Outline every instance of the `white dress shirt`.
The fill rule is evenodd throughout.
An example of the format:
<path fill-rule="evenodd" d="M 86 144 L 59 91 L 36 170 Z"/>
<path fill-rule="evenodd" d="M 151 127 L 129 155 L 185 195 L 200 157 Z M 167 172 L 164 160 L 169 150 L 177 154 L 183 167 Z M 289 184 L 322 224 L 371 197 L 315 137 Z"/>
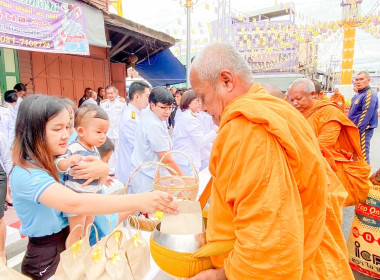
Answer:
<path fill-rule="evenodd" d="M 150 109 L 145 112 L 137 129 L 136 136 L 134 140 L 134 149 L 131 158 L 131 172 L 133 171 L 143 163 L 153 161 L 159 161 L 158 152 L 168 151 L 172 149 L 172 144 L 165 121 L 161 121 Z M 148 165 L 139 169 L 139 170 L 132 178 L 128 190 L 129 193 L 139 193 L 151 191 L 153 188 L 153 182 L 157 165 Z"/>
<path fill-rule="evenodd" d="M 7 175 L 8 177 L 12 169 L 13 163 L 12 161 L 10 152 L 11 150 L 7 140 L 4 134 L 0 131 L 0 164 L 3 169 Z"/>
<path fill-rule="evenodd" d="M 194 113 L 192 113 L 190 109 L 188 109 L 176 116 L 175 121 L 175 126 L 173 132 L 173 149 L 178 150 L 184 153 L 191 158 L 198 172 L 201 165 L 201 149 L 211 144 L 215 140 L 217 133 L 213 129 L 207 133 L 203 133 L 201 123 Z M 190 168 L 189 164 L 187 159 L 182 156 L 177 154 L 173 154 L 173 157 L 177 164 L 184 166 L 188 166 L 188 169 Z M 186 174 L 189 175 L 191 171 L 187 170 Z"/>
<path fill-rule="evenodd" d="M 125 185 L 128 181 L 131 170 L 131 157 L 134 147 L 134 140 L 136 135 L 137 127 L 139 126 L 141 119 L 141 111 L 131 104 L 128 104 L 122 115 L 121 120 L 119 126 L 119 148 L 117 158 L 116 170 L 115 174 L 117 179 Z"/>
<path fill-rule="evenodd" d="M 110 122 L 110 126 L 108 130 L 107 135 L 110 139 L 118 139 L 119 137 L 119 126 L 121 117 L 123 112 L 126 107 L 126 105 L 125 100 L 120 98 L 120 99 L 117 98 L 113 101 L 108 100 L 110 99 L 105 99 L 101 101 L 100 106 L 102 108 L 106 111 L 109 117 Z"/>

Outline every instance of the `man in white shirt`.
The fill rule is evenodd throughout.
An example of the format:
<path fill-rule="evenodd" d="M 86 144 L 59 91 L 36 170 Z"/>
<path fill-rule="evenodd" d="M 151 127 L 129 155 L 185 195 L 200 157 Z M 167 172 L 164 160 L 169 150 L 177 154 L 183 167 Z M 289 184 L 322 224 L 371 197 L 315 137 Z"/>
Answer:
<path fill-rule="evenodd" d="M 131 158 L 131 170 L 134 170 L 143 163 L 153 161 L 159 161 L 166 153 L 172 149 L 172 143 L 167 129 L 166 122 L 170 115 L 173 108 L 173 104 L 174 98 L 172 94 L 168 89 L 161 87 L 154 87 L 149 96 L 150 109 L 146 110 L 139 126 L 138 126 L 134 143 L 134 149 Z M 128 188 L 128 193 L 139 193 L 151 191 L 153 187 L 154 174 L 157 166 L 151 165 L 141 167 L 138 172 L 133 176 Z M 163 159 L 163 163 L 168 165 L 176 171 L 180 175 L 184 175 L 170 154 Z"/>
<path fill-rule="evenodd" d="M 110 122 L 110 126 L 107 135 L 115 146 L 115 149 L 109 161 L 110 171 L 110 175 L 115 175 L 115 170 L 117 159 L 118 150 L 119 142 L 119 126 L 121 117 L 123 112 L 126 107 L 125 99 L 117 98 L 117 90 L 114 86 L 110 85 L 106 87 L 106 93 L 107 99 L 101 100 L 100 107 L 104 109 L 107 113 L 109 117 Z"/>
<path fill-rule="evenodd" d="M 26 86 L 22 83 L 17 83 L 14 87 L 14 91 L 16 91 L 18 97 L 16 107 L 15 105 L 16 113 L 17 113 L 20 104 L 23 100 L 24 97 L 25 99 L 27 89 Z"/>
<path fill-rule="evenodd" d="M 132 82 L 129 89 L 129 98 L 130 102 L 127 106 L 122 115 L 119 127 L 119 148 L 117 157 L 116 172 L 115 174 L 117 179 L 125 185 L 128 181 L 131 170 L 131 156 L 133 151 L 135 135 L 141 119 L 141 111 L 147 108 L 149 101 L 150 87 L 147 83 L 140 81 Z"/>
<path fill-rule="evenodd" d="M 7 115 L 3 117 L 2 124 L 3 130 L 2 130 L 5 136 L 7 137 L 8 141 L 8 145 L 12 148 L 15 134 L 15 126 L 17 114 L 16 108 L 18 99 L 17 93 L 13 90 L 10 90 L 5 92 L 4 96 L 5 104 L 3 108 L 3 114 Z"/>

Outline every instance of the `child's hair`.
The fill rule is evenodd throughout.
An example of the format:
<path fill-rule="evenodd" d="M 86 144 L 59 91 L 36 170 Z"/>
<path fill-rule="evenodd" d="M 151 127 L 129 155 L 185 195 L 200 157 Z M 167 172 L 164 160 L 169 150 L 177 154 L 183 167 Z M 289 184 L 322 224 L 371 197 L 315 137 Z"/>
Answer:
<path fill-rule="evenodd" d="M 20 105 L 16 121 L 15 130 L 15 139 L 12 154 L 14 164 L 24 168 L 38 168 L 44 170 L 50 174 L 55 180 L 59 181 L 58 174 L 54 162 L 54 156 L 47 145 L 46 132 L 46 123 L 63 111 L 67 110 L 61 99 L 56 97 L 45 95 L 34 94 L 24 99 L 24 100 Z"/>
<path fill-rule="evenodd" d="M 78 109 L 75 114 L 74 123 L 74 127 L 77 128 L 80 126 L 84 126 L 85 125 L 93 118 L 97 118 L 105 120 L 109 120 L 107 113 L 100 107 L 98 105 L 90 104 L 86 104 Z"/>
<path fill-rule="evenodd" d="M 97 148 L 101 157 L 102 158 L 108 154 L 109 152 L 113 152 L 115 147 L 111 140 L 107 137 L 105 142 L 99 147 Z"/>

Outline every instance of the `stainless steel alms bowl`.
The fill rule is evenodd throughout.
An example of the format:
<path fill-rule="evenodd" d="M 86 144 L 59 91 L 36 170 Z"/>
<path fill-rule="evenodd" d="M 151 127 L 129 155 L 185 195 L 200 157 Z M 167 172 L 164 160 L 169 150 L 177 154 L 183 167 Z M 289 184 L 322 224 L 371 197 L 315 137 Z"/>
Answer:
<path fill-rule="evenodd" d="M 160 232 L 161 223 L 158 224 L 153 232 L 152 237 L 155 242 L 164 247 L 172 250 L 177 252 L 188 253 L 192 253 L 207 243 L 206 240 L 206 231 L 199 234 L 189 234 L 183 235 L 167 234 Z"/>

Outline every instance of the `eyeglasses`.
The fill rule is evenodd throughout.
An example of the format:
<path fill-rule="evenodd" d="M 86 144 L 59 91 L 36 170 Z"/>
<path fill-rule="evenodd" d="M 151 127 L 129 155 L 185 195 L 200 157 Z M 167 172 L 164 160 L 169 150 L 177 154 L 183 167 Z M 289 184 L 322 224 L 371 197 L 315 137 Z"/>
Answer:
<path fill-rule="evenodd" d="M 160 108 L 164 111 L 172 111 L 174 108 L 174 106 L 161 106 L 156 104 L 156 106 Z"/>

